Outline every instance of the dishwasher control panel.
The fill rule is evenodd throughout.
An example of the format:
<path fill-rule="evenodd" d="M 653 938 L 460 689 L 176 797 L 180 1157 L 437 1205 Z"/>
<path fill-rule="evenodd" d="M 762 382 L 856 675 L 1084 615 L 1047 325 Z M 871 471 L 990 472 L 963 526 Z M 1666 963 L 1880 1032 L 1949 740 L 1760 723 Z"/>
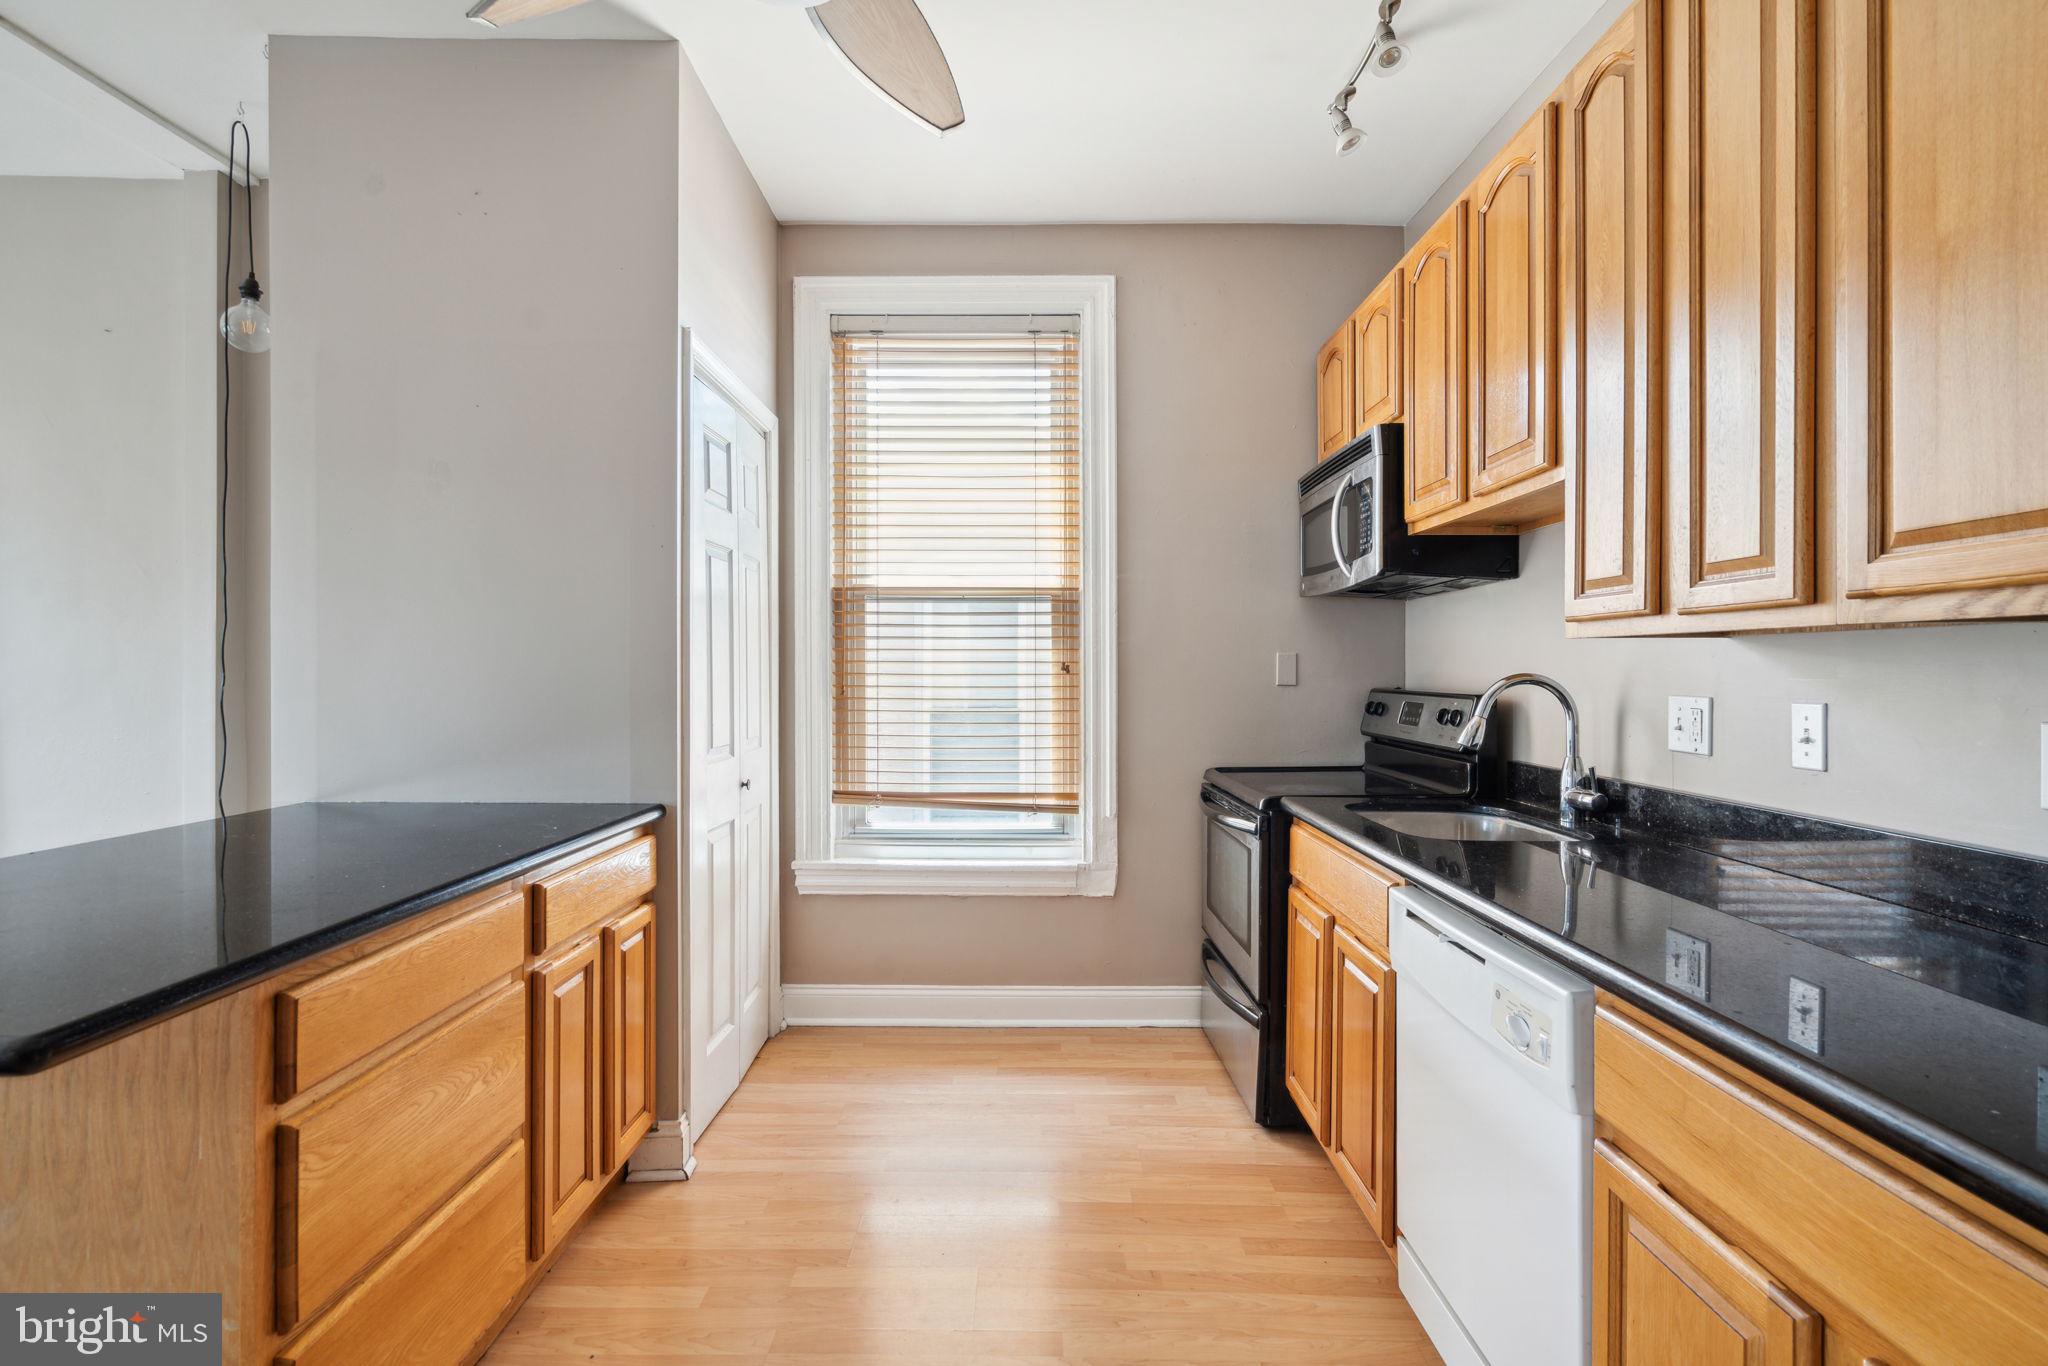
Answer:
<path fill-rule="evenodd" d="M 1495 1031 L 1517 1051 L 1541 1067 L 1549 1068 L 1552 1054 L 1553 1023 L 1549 1014 L 1522 999 L 1504 985 L 1496 983 L 1493 989 L 1492 1022 Z"/>

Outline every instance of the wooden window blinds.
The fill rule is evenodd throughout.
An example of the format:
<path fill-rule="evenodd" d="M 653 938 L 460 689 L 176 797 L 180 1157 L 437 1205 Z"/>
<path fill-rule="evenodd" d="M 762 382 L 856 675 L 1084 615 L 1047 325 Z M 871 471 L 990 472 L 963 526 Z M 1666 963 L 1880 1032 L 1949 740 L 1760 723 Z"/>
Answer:
<path fill-rule="evenodd" d="M 835 803 L 1050 813 L 1078 812 L 1081 767 L 1081 479 L 1078 342 L 1071 325 L 1034 320 L 1015 331 L 965 318 L 919 330 L 856 330 L 835 319 L 833 366 L 832 606 Z"/>

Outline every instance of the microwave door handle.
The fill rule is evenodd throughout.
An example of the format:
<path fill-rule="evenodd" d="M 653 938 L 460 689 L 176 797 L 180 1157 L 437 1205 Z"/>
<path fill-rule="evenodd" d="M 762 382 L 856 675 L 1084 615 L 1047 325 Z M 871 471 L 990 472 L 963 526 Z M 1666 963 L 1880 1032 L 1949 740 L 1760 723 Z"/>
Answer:
<path fill-rule="evenodd" d="M 1354 561 L 1347 558 L 1342 540 L 1342 506 L 1344 498 L 1357 479 L 1359 471 L 1355 468 L 1346 473 L 1338 485 L 1331 503 L 1331 537 L 1333 552 L 1340 570 L 1346 580 L 1352 579 L 1354 572 Z"/>

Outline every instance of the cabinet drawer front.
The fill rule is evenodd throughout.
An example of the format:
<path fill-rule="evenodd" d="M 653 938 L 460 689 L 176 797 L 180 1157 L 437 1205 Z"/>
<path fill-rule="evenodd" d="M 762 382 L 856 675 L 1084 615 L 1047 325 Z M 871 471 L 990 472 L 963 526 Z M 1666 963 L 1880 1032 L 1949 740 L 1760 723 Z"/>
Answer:
<path fill-rule="evenodd" d="M 1596 1011 L 1595 1094 L 1599 1127 L 1612 1143 L 1663 1185 L 1681 1187 L 1684 1199 L 1727 1239 L 1830 1319 L 1845 1317 L 1864 1323 L 1913 1361 L 2048 1362 L 2048 1261 L 1760 1092 L 1604 1005 Z"/>
<path fill-rule="evenodd" d="M 284 992 L 276 998 L 276 1095 L 280 1101 L 320 1082 L 523 964 L 525 949 L 524 897 L 516 890 L 462 916 Z"/>
<path fill-rule="evenodd" d="M 1388 947 L 1388 891 L 1402 880 L 1339 845 L 1317 831 L 1298 822 L 1291 827 L 1290 870 L 1294 881 L 1348 923 L 1355 934 L 1368 946 L 1384 956 Z"/>
<path fill-rule="evenodd" d="M 459 1361 L 466 1357 L 517 1293 L 525 1272 L 525 1146 L 515 1141 L 300 1337 L 278 1353 L 278 1366 L 409 1366 L 413 1363 Z"/>
<path fill-rule="evenodd" d="M 652 892 L 655 884 L 654 860 L 655 841 L 651 834 L 537 882 L 533 890 L 534 935 L 533 948 L 536 954 L 568 940 Z"/>
<path fill-rule="evenodd" d="M 277 1131 L 277 1293 L 279 1328 L 287 1329 L 325 1303 L 416 1221 L 436 1207 L 493 1153 L 520 1134 L 526 1113 L 527 1019 L 524 985 L 514 980 L 473 1009 L 393 1057 Z"/>

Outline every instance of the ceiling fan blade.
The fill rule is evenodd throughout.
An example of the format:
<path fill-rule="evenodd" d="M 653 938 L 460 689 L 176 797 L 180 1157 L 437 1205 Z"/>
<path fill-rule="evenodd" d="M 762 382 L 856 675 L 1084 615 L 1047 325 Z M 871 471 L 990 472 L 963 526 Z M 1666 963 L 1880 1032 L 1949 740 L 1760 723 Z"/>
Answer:
<path fill-rule="evenodd" d="M 813 25 L 860 78 L 896 107 L 939 134 L 964 124 L 965 114 L 949 63 L 915 0 L 827 0 L 808 11 Z"/>
<path fill-rule="evenodd" d="M 467 11 L 466 17 L 492 27 L 501 27 L 524 20 L 559 12 L 582 4 L 585 0 L 480 0 Z"/>

